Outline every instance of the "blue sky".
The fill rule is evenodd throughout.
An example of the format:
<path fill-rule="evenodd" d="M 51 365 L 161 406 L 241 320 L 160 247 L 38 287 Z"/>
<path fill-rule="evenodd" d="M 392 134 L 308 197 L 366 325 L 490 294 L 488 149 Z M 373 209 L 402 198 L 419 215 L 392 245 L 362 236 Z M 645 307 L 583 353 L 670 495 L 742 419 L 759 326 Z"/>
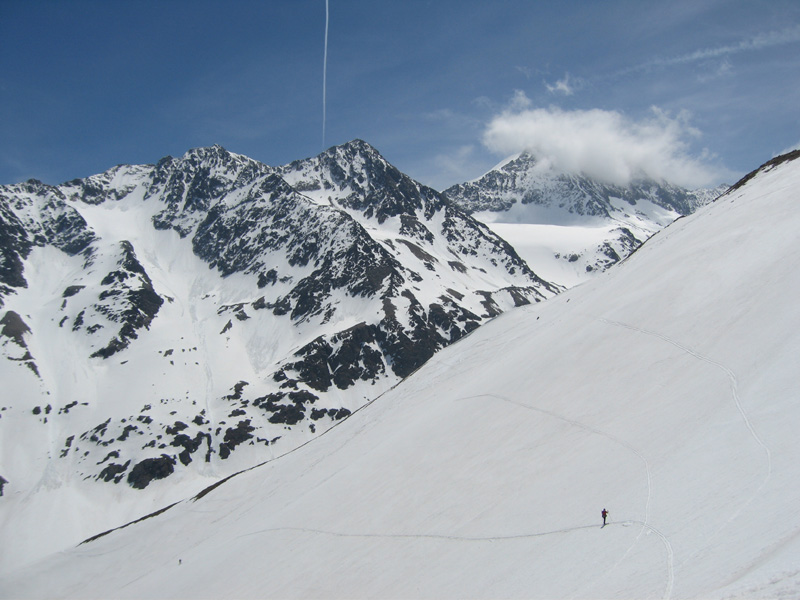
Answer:
<path fill-rule="evenodd" d="M 647 174 L 691 186 L 731 181 L 777 154 L 800 144 L 800 4 L 796 0 L 610 1 L 456 0 L 329 0 L 325 147 L 361 137 L 407 174 L 438 189 L 479 176 L 507 155 L 526 149 L 563 170 L 580 170 L 616 180 Z M 165 156 L 216 143 L 274 166 L 318 154 L 323 148 L 323 75 L 325 0 L 195 1 L 0 1 L 0 184 L 35 178 L 54 184 L 100 172 L 118 164 L 152 163 Z"/>

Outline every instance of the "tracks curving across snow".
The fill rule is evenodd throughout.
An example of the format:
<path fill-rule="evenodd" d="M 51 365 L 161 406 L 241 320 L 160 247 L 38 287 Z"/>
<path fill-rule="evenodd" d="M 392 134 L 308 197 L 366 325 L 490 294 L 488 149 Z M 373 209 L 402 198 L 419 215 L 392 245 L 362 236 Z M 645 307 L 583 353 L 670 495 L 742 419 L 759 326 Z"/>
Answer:
<path fill-rule="evenodd" d="M 535 532 L 519 534 L 487 536 L 463 536 L 439 534 L 417 533 L 361 533 L 339 532 L 299 527 L 279 527 L 261 530 L 245 534 L 239 537 L 247 537 L 260 534 L 287 531 L 324 535 L 337 537 L 356 538 L 405 539 L 431 539 L 470 542 L 489 542 L 533 538 L 568 533 L 575 531 L 598 528 L 596 524 L 592 524 L 543 532 Z"/>
<path fill-rule="evenodd" d="M 736 375 L 729 367 L 706 356 L 663 334 L 621 322 L 600 317 L 600 322 L 613 326 L 625 328 L 638 333 L 656 338 L 674 346 L 691 356 L 721 370 L 727 377 L 729 381 L 733 402 L 741 418 L 751 437 L 763 451 L 766 459 L 766 474 L 761 483 L 746 502 L 741 503 L 737 509 L 717 530 L 706 542 L 706 548 L 710 545 L 711 541 L 726 527 L 736 520 L 760 493 L 769 481 L 772 475 L 772 461 L 771 452 L 768 446 L 758 434 L 742 404 L 738 389 L 738 381 Z M 681 564 L 685 563 L 700 551 L 700 549 L 685 558 Z"/>
<path fill-rule="evenodd" d="M 373 533 L 341 532 L 304 527 L 297 527 L 287 526 L 264 529 L 244 534 L 237 537 L 241 538 L 273 533 L 288 532 L 344 538 L 379 539 L 393 539 L 397 540 L 416 539 L 436 540 L 474 543 L 487 542 L 491 543 L 497 542 L 538 538 L 570 533 L 584 530 L 597 529 L 597 524 L 592 524 L 540 532 L 534 532 L 506 535 L 462 536 L 455 535 L 424 533 Z M 670 599 L 673 582 L 672 575 L 673 552 L 671 545 L 666 536 L 655 528 L 641 521 L 633 520 L 628 520 L 610 524 L 607 526 L 627 526 L 633 524 L 641 525 L 642 529 L 656 534 L 664 544 L 667 554 L 667 559 L 670 576 L 663 598 Z M 619 559 L 618 564 L 623 560 Z"/>
<path fill-rule="evenodd" d="M 639 333 L 657 338 L 676 347 L 690 355 L 723 371 L 729 379 L 732 397 L 739 413 L 750 434 L 756 442 L 764 451 L 767 461 L 767 476 L 758 491 L 764 486 L 771 476 L 772 470 L 771 452 L 765 442 L 760 438 L 742 405 L 738 392 L 738 383 L 735 373 L 728 367 L 703 355 L 665 335 L 609 319 L 601 318 L 600 321 L 609 325 L 625 328 Z"/>
<path fill-rule="evenodd" d="M 705 356 L 667 336 L 659 333 L 640 328 L 624 323 L 607 319 L 601 318 L 601 322 L 614 326 L 626 328 L 639 333 L 657 338 L 674 346 L 694 357 L 723 371 L 729 379 L 732 398 L 738 412 L 751 436 L 764 452 L 767 465 L 767 472 L 762 482 L 753 494 L 736 512 L 728 522 L 733 521 L 747 507 L 766 485 L 772 476 L 772 461 L 770 449 L 757 433 L 751 421 L 742 404 L 738 391 L 738 382 L 735 373 L 725 365 Z"/>
<path fill-rule="evenodd" d="M 610 574 L 614 569 L 624 561 L 645 531 L 649 531 L 659 536 L 665 547 L 667 562 L 667 581 L 662 599 L 667 600 L 671 597 L 674 581 L 674 569 L 673 560 L 674 556 L 671 545 L 667 537 L 654 528 L 649 524 L 652 489 L 651 469 L 646 457 L 638 450 L 625 441 L 606 432 L 585 423 L 571 419 L 551 411 L 520 402 L 507 397 L 494 394 L 480 394 L 460 399 L 464 400 L 481 397 L 491 398 L 512 404 L 524 409 L 543 414 L 594 434 L 605 438 L 621 446 L 636 456 L 642 463 L 645 470 L 647 486 L 647 496 L 645 504 L 645 516 L 644 521 L 627 520 L 622 523 L 629 524 L 634 523 L 642 526 L 634 541 L 612 567 L 606 571 L 606 575 Z"/>
<path fill-rule="evenodd" d="M 649 523 L 649 514 L 652 491 L 651 473 L 649 464 L 645 456 L 635 448 L 626 442 L 606 432 L 581 422 L 563 416 L 551 411 L 520 402 L 507 397 L 495 394 L 480 394 L 460 399 L 462 400 L 484 397 L 491 398 L 512 404 L 524 409 L 543 414 L 594 434 L 604 437 L 621 446 L 635 455 L 642 462 L 645 469 L 647 484 L 647 499 L 645 505 L 645 523 Z"/>

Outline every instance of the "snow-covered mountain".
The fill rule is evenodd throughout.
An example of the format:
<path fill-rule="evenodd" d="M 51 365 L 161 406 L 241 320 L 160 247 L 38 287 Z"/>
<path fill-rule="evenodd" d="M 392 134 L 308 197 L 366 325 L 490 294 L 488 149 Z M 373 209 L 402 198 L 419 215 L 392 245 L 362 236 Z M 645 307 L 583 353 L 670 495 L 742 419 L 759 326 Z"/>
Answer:
<path fill-rule="evenodd" d="M 497 233 L 509 241 L 523 258 L 546 278 L 569 288 L 625 258 L 653 234 L 679 217 L 690 214 L 723 193 L 728 187 L 690 190 L 672 184 L 650 180 L 633 181 L 628 185 L 617 185 L 600 182 L 582 175 L 558 173 L 538 161 L 530 153 L 523 153 L 509 158 L 478 179 L 448 188 L 444 193 L 463 209 L 486 223 Z"/>
<path fill-rule="evenodd" d="M 267 460 L 313 438 L 414 371 L 438 351 L 505 310 L 550 297 L 560 289 L 538 278 L 507 243 L 433 190 L 399 172 L 368 144 L 358 140 L 284 167 L 270 167 L 217 146 L 196 149 L 179 158 L 164 157 L 157 165 L 120 166 L 98 175 L 52 187 L 36 181 L 0 187 L 0 374 L 4 391 L 0 407 L 0 474 L 4 482 L 0 513 L 4 539 L 18 539 L 13 548 L 5 544 L 0 561 L 23 560 L 37 552 L 46 537 L 56 548 L 120 523 L 247 466 Z M 29 533 L 47 511 L 56 525 Z M 118 505 L 111 512 L 80 509 L 110 503 Z"/>
<path fill-rule="evenodd" d="M 326 597 L 333 598 L 788 598 L 800 595 L 800 513 L 795 509 L 800 488 L 798 457 L 800 318 L 796 300 L 800 287 L 800 219 L 795 200 L 800 181 L 800 151 L 775 160 L 713 203 L 663 229 L 621 265 L 546 302 L 510 310 L 439 353 L 407 379 L 308 444 L 131 525 L 1 577 L 0 596 L 12 598 Z M 610 524 L 601 529 L 600 510 L 609 509 Z"/>

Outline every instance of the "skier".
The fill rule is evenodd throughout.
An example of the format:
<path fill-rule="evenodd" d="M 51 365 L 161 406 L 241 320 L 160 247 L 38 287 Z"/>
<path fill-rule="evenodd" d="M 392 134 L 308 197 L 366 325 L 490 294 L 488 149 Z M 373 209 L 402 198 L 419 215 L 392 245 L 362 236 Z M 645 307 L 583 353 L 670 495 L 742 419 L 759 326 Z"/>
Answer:
<path fill-rule="evenodd" d="M 603 519 L 603 526 L 607 525 L 606 524 L 606 519 L 608 515 L 608 511 L 604 508 L 601 512 L 601 515 Z"/>

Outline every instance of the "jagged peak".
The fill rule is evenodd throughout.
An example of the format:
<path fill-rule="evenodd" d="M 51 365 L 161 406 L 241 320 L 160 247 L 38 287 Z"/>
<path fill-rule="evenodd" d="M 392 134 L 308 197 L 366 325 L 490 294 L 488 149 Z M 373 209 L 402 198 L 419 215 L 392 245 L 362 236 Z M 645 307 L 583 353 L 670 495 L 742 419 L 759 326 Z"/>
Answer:
<path fill-rule="evenodd" d="M 273 168 L 246 156 L 230 152 L 220 145 L 215 144 L 207 147 L 199 147 L 191 149 L 178 159 L 167 155 L 159 161 L 155 168 L 154 183 L 156 188 L 174 176 L 191 178 L 204 171 L 210 172 L 214 177 L 218 177 L 231 182 L 243 176 L 248 180 L 273 171 Z"/>
<path fill-rule="evenodd" d="M 343 144 L 331 147 L 326 152 L 331 152 L 353 153 L 377 156 L 381 156 L 377 149 L 367 142 L 359 138 L 356 138 Z"/>
<path fill-rule="evenodd" d="M 406 175 L 402 173 L 381 155 L 373 146 L 361 139 L 354 139 L 349 142 L 329 148 L 315 157 L 297 160 L 279 169 L 283 174 L 294 173 L 305 173 L 313 179 L 320 177 L 320 173 L 325 172 L 335 185 L 343 185 L 355 179 L 358 183 L 358 187 L 369 187 L 372 180 L 376 177 L 380 179 L 387 175 L 393 180 L 398 181 L 404 180 L 413 181 Z"/>
<path fill-rule="evenodd" d="M 524 157 L 529 156 L 526 152 L 512 154 L 505 158 L 488 171 L 485 175 L 493 171 L 498 171 L 507 169 L 511 165 L 518 163 Z"/>
<path fill-rule="evenodd" d="M 288 167 L 294 169 L 310 162 L 317 162 L 324 163 L 333 161 L 342 164 L 347 163 L 349 164 L 361 162 L 368 163 L 379 163 L 384 165 L 391 166 L 389 162 L 383 157 L 377 149 L 367 142 L 357 138 L 345 143 L 330 147 L 315 157 L 293 161 Z"/>
<path fill-rule="evenodd" d="M 215 144 L 211 146 L 205 146 L 193 148 L 187 151 L 178 161 L 184 164 L 206 163 L 219 164 L 226 164 L 234 161 L 239 157 L 229 152 L 219 144 Z"/>
<path fill-rule="evenodd" d="M 14 193 L 21 191 L 26 193 L 35 194 L 40 193 L 40 192 L 53 189 L 54 187 L 37 179 L 32 178 L 25 181 L 17 183 L 0 186 L 1 187 Z"/>
<path fill-rule="evenodd" d="M 232 155 L 222 146 L 218 144 L 214 144 L 210 146 L 202 146 L 189 149 L 183 156 L 182 159 L 187 159 L 195 157 L 201 158 L 218 157 L 228 157 Z"/>
<path fill-rule="evenodd" d="M 179 158 L 168 156 L 163 157 L 157 164 L 157 168 L 169 167 L 183 169 L 204 166 L 222 168 L 225 172 L 243 166 L 251 166 L 259 168 L 268 168 L 263 163 L 249 157 L 229 151 L 218 143 L 210 146 L 195 147 L 189 150 Z"/>

